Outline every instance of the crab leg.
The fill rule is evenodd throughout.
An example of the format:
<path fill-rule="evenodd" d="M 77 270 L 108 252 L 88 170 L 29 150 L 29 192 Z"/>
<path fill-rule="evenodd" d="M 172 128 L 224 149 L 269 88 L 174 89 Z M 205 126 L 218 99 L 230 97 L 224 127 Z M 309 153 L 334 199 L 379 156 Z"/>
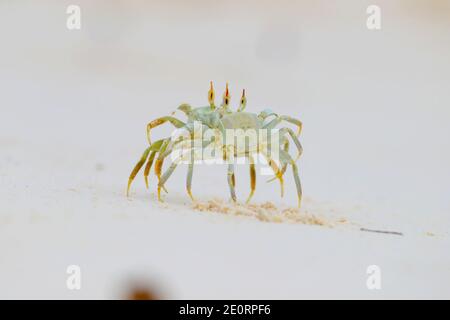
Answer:
<path fill-rule="evenodd" d="M 148 173 L 150 169 L 153 162 L 153 160 L 156 154 L 160 149 L 163 142 L 164 142 L 164 138 L 155 142 L 149 147 L 145 150 L 143 154 L 131 173 L 129 177 L 127 189 L 127 197 L 129 194 L 129 190 L 132 183 L 135 177 L 142 167 L 145 162 L 147 158 L 150 152 L 150 156 L 146 165 L 144 172 L 144 178 L 147 186 L 148 188 Z"/>
<path fill-rule="evenodd" d="M 165 139 L 162 143 L 160 150 L 160 152 L 155 164 L 155 173 L 158 179 L 158 187 L 157 192 L 158 200 L 161 201 L 161 190 L 162 186 L 160 184 L 162 167 L 163 165 L 164 159 L 163 155 L 169 143 L 169 139 Z M 166 192 L 168 191 L 164 189 Z"/>
<path fill-rule="evenodd" d="M 163 173 L 159 180 L 158 187 L 158 200 L 162 202 L 162 200 L 160 194 L 160 189 L 165 187 L 164 186 L 165 182 L 167 181 L 174 171 L 179 163 L 181 161 L 184 159 L 185 155 L 181 156 L 171 163 L 170 167 Z M 190 183 L 192 180 L 193 160 L 192 160 L 189 167 L 187 180 L 188 180 L 187 184 L 191 184 Z M 191 197 L 192 199 L 192 196 L 189 189 L 188 188 L 188 193 Z M 192 165 L 192 171 L 191 168 L 191 163 Z M 189 186 L 190 189 L 190 185 Z"/>
<path fill-rule="evenodd" d="M 194 200 L 194 198 L 191 191 L 192 181 L 194 164 L 195 160 L 194 155 L 194 151 L 192 148 L 191 152 L 190 161 L 188 166 L 188 170 L 186 180 L 186 188 L 187 192 L 190 197 L 193 202 Z M 211 89 L 212 87 L 212 81 L 211 83 Z M 213 105 L 214 104 L 210 105 L 213 106 Z"/>
<path fill-rule="evenodd" d="M 158 200 L 162 202 L 162 200 L 160 196 L 160 191 L 164 184 L 171 175 L 177 166 L 179 161 L 183 160 L 182 159 L 181 157 L 176 160 L 170 165 L 169 169 L 166 170 L 159 180 L 158 187 Z"/>
<path fill-rule="evenodd" d="M 147 190 L 148 188 L 148 176 L 156 155 L 159 150 L 161 149 L 161 145 L 162 145 L 165 139 L 161 139 L 153 143 L 150 149 L 151 152 L 144 170 L 144 178 L 146 186 Z"/>
<path fill-rule="evenodd" d="M 286 137 L 285 139 L 284 144 L 284 151 L 289 152 L 289 141 Z M 285 173 L 287 168 L 287 164 L 283 164 L 282 167 L 281 171 L 281 175 L 285 175 L 283 174 Z M 274 176 L 274 177 L 268 180 L 267 182 L 271 182 L 277 179 L 277 176 Z"/>
<path fill-rule="evenodd" d="M 289 152 L 289 141 L 286 137 L 284 145 L 284 150 L 285 152 Z M 283 164 L 281 172 L 283 176 L 284 174 L 285 173 L 287 168 L 287 164 Z"/>
<path fill-rule="evenodd" d="M 186 190 L 192 201 L 194 201 L 194 199 L 191 190 L 193 172 L 194 162 L 195 161 L 194 156 L 194 151 L 195 150 L 191 149 L 191 154 L 190 161 L 188 167 L 188 171 L 186 181 Z M 174 166 L 172 171 L 166 171 L 160 181 L 163 186 L 164 184 L 173 171 L 177 165 L 176 161 L 171 165 L 171 169 L 173 165 Z M 163 157 L 167 157 L 173 150 L 173 149 L 178 143 L 186 141 L 193 141 L 191 136 L 191 139 L 187 140 L 181 140 L 177 141 L 170 146 L 168 150 L 166 150 L 164 155 L 163 156 Z M 167 173 L 168 177 L 165 177 Z"/>
<path fill-rule="evenodd" d="M 170 167 L 164 173 L 160 178 L 158 185 L 158 189 L 163 188 L 165 183 L 172 174 L 176 168 L 180 161 L 186 159 L 188 152 L 186 152 L 173 161 Z M 192 147 L 189 151 L 191 154 L 188 171 L 187 177 L 186 188 L 187 186 L 187 191 L 193 201 L 193 197 L 191 193 L 191 186 L 193 170 L 194 161 L 195 161 L 194 153 L 195 149 Z M 172 148 L 165 151 L 162 156 L 162 161 L 174 150 Z M 206 148 L 213 141 L 207 141 L 203 143 L 202 148 Z M 189 142 L 193 142 L 193 139 L 187 139 L 183 141 Z M 158 200 L 163 201 L 159 195 Z"/>
<path fill-rule="evenodd" d="M 186 190 L 192 201 L 194 201 L 194 199 L 191 190 L 193 172 L 194 162 L 195 161 L 194 156 L 194 149 L 192 148 L 193 144 L 193 134 L 192 132 L 190 139 L 181 139 L 172 143 L 169 146 L 168 150 L 165 151 L 164 157 L 168 156 L 173 150 L 176 146 L 178 144 L 182 142 L 191 142 L 191 154 L 190 161 L 188 167 L 188 171 L 186 181 Z M 162 181 L 163 185 L 168 178 L 168 177 L 166 179 Z M 176 168 L 176 163 L 175 166 Z M 171 172 L 169 175 L 170 176 Z"/>
<path fill-rule="evenodd" d="M 194 200 L 191 190 L 192 181 L 194 164 L 194 160 L 191 160 L 191 161 L 188 166 L 188 170 L 186 182 L 186 188 L 187 192 L 193 202 Z"/>
<path fill-rule="evenodd" d="M 281 197 L 285 196 L 284 195 L 284 184 L 283 173 L 279 168 L 277 164 L 266 152 L 260 151 L 260 152 L 265 158 L 274 173 L 275 177 L 273 178 L 268 180 L 267 182 L 273 181 L 273 179 L 278 179 L 280 183 L 281 193 Z"/>
<path fill-rule="evenodd" d="M 298 160 L 303 152 L 303 149 L 301 144 L 297 137 L 294 133 L 292 129 L 288 128 L 283 128 L 281 129 L 280 130 L 280 134 L 281 132 L 284 136 L 284 132 L 286 132 L 290 135 L 296 146 L 298 150 L 298 154 L 297 155 L 296 160 Z"/>
<path fill-rule="evenodd" d="M 232 200 L 235 202 L 236 202 L 235 183 L 234 165 L 233 163 L 229 163 L 228 166 L 227 178 L 230 191 Z"/>
<path fill-rule="evenodd" d="M 250 167 L 250 171 L 251 187 L 251 191 L 246 201 L 248 204 L 253 196 L 256 186 L 256 174 L 255 165 L 254 161 L 253 156 L 249 155 Z"/>
<path fill-rule="evenodd" d="M 295 162 L 290 155 L 286 152 L 282 150 L 280 150 L 280 154 L 284 162 L 285 162 L 292 165 L 293 174 L 296 186 L 298 199 L 298 205 L 299 209 L 301 205 L 302 194 L 302 190 L 300 180 L 298 173 L 298 168 Z"/>
<path fill-rule="evenodd" d="M 277 117 L 269 122 L 262 127 L 265 129 L 272 129 L 274 128 L 283 121 L 286 121 L 297 126 L 298 128 L 297 136 L 299 136 L 301 132 L 302 128 L 302 123 L 301 121 L 291 117 L 287 116 L 277 116 Z"/>
<path fill-rule="evenodd" d="M 267 119 L 269 116 L 273 116 L 278 117 L 278 115 L 270 109 L 267 109 L 263 110 L 263 111 L 259 113 L 258 118 L 262 119 L 263 120 Z"/>
<path fill-rule="evenodd" d="M 154 159 L 156 155 L 157 151 L 152 151 L 150 154 L 150 155 L 144 170 L 144 178 L 146 186 L 147 190 L 149 186 L 148 181 L 148 176 L 153 163 Z"/>
<path fill-rule="evenodd" d="M 129 190 L 132 182 L 139 171 L 144 164 L 147 158 L 150 151 L 151 147 L 147 147 L 149 148 L 146 148 L 142 155 L 140 159 L 135 166 L 130 175 L 128 180 L 127 191 L 126 193 L 128 198 L 129 192 Z"/>
<path fill-rule="evenodd" d="M 150 145 L 151 145 L 150 131 L 154 128 L 165 123 L 165 122 L 169 122 L 173 124 L 176 128 L 180 128 L 185 126 L 186 124 L 180 120 L 174 117 L 169 116 L 165 116 L 154 120 L 147 124 L 147 138 Z"/>

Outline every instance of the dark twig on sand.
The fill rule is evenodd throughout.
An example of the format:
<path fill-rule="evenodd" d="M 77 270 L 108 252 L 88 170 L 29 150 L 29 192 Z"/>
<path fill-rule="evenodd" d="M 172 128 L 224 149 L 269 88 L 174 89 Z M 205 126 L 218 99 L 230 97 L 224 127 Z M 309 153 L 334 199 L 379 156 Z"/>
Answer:
<path fill-rule="evenodd" d="M 389 231 L 377 230 L 362 228 L 360 228 L 360 231 L 371 232 L 378 233 L 389 234 L 403 236 L 403 233 L 394 231 Z"/>

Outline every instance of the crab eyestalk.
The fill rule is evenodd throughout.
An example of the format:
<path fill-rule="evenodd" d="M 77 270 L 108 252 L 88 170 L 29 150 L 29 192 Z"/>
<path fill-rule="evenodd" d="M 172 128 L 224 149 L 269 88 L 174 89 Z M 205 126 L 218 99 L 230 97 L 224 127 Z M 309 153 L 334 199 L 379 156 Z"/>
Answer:
<path fill-rule="evenodd" d="M 245 94 L 245 89 L 243 89 L 242 98 L 241 96 L 240 105 L 238 109 L 238 112 L 240 112 L 244 110 L 246 106 L 247 100 Z"/>
<path fill-rule="evenodd" d="M 210 90 L 208 92 L 208 100 L 211 108 L 213 111 L 216 107 L 215 106 L 215 101 L 214 103 L 215 98 L 215 94 L 213 86 L 213 82 L 211 80 L 210 85 Z"/>
<path fill-rule="evenodd" d="M 226 89 L 223 96 L 222 106 L 224 109 L 228 109 L 229 104 L 230 100 L 229 90 L 228 87 L 228 83 L 226 83 Z"/>

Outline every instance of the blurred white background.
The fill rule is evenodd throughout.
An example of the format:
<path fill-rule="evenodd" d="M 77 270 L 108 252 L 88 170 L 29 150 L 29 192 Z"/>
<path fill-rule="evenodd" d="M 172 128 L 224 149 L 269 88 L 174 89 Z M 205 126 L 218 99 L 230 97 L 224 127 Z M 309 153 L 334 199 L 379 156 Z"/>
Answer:
<path fill-rule="evenodd" d="M 139 272 L 161 280 L 169 289 L 169 298 L 308 298 L 449 297 L 450 289 L 444 286 L 450 278 L 449 236 L 450 190 L 450 4 L 449 0 L 258 1 L 0 1 L 0 197 L 0 297 L 112 298 L 115 287 L 127 273 Z M 233 105 L 236 109 L 241 89 L 246 88 L 249 112 L 267 108 L 302 119 L 304 153 L 299 163 L 305 197 L 317 205 L 306 208 L 313 213 L 336 209 L 341 215 L 369 225 L 402 231 L 407 236 L 400 240 L 348 231 L 322 230 L 313 227 L 264 224 L 191 212 L 184 188 L 186 168 L 180 167 L 168 182 L 167 203 L 178 203 L 178 208 L 163 208 L 155 202 L 155 178 L 148 193 L 139 174 L 129 201 L 123 195 L 129 173 L 146 145 L 145 128 L 148 121 L 171 112 L 182 102 L 205 106 L 209 80 L 215 82 L 219 97 L 227 80 L 230 84 Z M 217 196 L 227 199 L 226 168 L 200 166 L 194 171 L 193 194 L 201 199 Z M 281 201 L 277 184 L 265 184 L 266 177 L 259 178 L 254 202 L 296 203 L 293 180 L 288 176 L 286 197 Z M 365 266 L 380 263 L 388 278 L 385 289 L 376 294 L 365 288 Z M 79 264 L 87 275 L 83 289 L 74 293 L 65 288 L 65 267 L 70 264 Z M 66 8 L 73 3 L 81 7 L 81 30 L 66 29 Z M 373 3 L 381 7 L 382 30 L 368 30 L 366 8 Z M 238 197 L 244 200 L 248 192 L 248 167 L 237 168 Z M 168 135 L 168 125 L 155 135 Z M 424 237 L 428 231 L 437 236 Z"/>

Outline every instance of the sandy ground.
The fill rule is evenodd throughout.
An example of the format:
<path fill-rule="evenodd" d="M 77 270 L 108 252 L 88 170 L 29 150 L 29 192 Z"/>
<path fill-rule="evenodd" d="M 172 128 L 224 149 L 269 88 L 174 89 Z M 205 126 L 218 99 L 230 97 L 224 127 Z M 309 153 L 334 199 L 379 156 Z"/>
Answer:
<path fill-rule="evenodd" d="M 18 1 L 0 3 L 0 69 L 1 100 L 0 107 L 0 298 L 121 298 L 131 278 L 149 284 L 159 296 L 170 298 L 371 298 L 450 298 L 450 201 L 449 89 L 450 81 L 449 5 L 444 1 L 382 1 L 383 30 L 369 32 L 365 26 L 367 2 L 347 0 L 345 6 L 318 0 L 313 4 L 287 2 L 282 6 L 225 3 L 213 5 L 200 1 L 194 5 L 132 2 L 82 2 L 83 26 L 79 32 L 65 29 L 66 2 L 47 1 L 40 4 Z M 148 191 L 140 173 L 129 198 L 124 197 L 128 175 L 146 145 L 145 126 L 148 121 L 173 111 L 179 103 L 205 104 L 209 80 L 214 80 L 219 91 L 229 80 L 233 104 L 243 86 L 247 91 L 249 112 L 270 108 L 299 118 L 305 123 L 301 139 L 305 150 L 299 164 L 305 197 L 301 213 L 315 216 L 327 225 L 265 220 L 252 215 L 197 210 L 184 191 L 186 168 L 182 165 L 168 182 L 164 205 L 155 201 L 155 178 L 152 174 Z M 202 204 L 217 200 L 228 206 L 226 167 L 201 165 L 195 168 L 192 193 Z M 254 206 L 271 201 L 278 209 L 296 206 L 295 184 L 288 171 L 285 198 L 279 198 L 279 186 L 258 175 Z M 243 202 L 249 193 L 248 166 L 238 166 L 236 174 L 238 198 Z M 81 267 L 82 290 L 67 290 L 67 266 L 74 264 Z M 367 269 L 371 264 L 381 267 L 382 290 L 367 290 Z M 395 231 L 401 235 L 366 232 L 359 228 Z M 155 132 L 155 138 L 169 135 L 168 126 Z"/>

